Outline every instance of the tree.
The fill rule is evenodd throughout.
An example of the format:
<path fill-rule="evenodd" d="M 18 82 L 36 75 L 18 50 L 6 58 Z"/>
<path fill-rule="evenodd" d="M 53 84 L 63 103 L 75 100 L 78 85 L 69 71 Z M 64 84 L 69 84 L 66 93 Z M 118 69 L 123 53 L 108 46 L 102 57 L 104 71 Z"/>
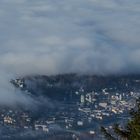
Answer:
<path fill-rule="evenodd" d="M 136 108 L 134 109 L 130 112 L 131 118 L 130 122 L 129 120 L 126 126 L 124 127 L 126 128 L 122 128 L 119 124 L 115 124 L 113 130 L 113 134 L 112 132 L 108 132 L 104 127 L 101 127 L 101 131 L 104 135 L 107 140 L 140 140 L 140 97 L 137 101 L 136 99 Z"/>

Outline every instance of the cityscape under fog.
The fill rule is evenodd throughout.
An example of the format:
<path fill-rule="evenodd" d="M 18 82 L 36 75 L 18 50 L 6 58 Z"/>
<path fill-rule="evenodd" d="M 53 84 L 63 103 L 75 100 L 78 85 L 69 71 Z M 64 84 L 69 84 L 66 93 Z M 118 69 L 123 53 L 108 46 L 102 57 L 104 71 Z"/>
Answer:
<path fill-rule="evenodd" d="M 140 140 L 140 93 L 140 8 L 140 0 L 127 0 L 123 1 L 119 0 L 0 0 L 0 140 L 93 140 Z"/>

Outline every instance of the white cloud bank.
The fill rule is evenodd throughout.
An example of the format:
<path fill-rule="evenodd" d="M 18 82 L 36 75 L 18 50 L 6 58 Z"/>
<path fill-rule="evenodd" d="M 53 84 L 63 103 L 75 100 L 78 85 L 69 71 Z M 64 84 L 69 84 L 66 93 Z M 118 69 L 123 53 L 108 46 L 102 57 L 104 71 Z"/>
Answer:
<path fill-rule="evenodd" d="M 140 1 L 138 0 L 95 0 L 35 0 L 1 0 L 0 3 L 0 72 L 1 76 L 0 83 L 0 101 L 7 102 L 6 96 L 11 94 L 11 102 L 14 102 L 19 99 L 8 84 L 8 80 L 13 77 L 22 75 L 39 74 L 50 74 L 74 72 L 98 74 L 107 74 L 140 73 L 140 20 Z"/>

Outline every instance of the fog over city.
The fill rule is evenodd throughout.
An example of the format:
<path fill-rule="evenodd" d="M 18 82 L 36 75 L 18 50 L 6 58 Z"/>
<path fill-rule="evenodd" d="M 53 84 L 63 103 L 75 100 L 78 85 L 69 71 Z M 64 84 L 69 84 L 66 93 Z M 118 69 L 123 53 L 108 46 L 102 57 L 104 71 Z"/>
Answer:
<path fill-rule="evenodd" d="M 136 0 L 92 0 L 29 0 L 1 0 L 0 3 L 0 73 L 1 76 L 0 81 L 0 104 L 12 104 L 18 102 L 24 103 L 31 102 L 31 99 L 22 94 L 16 94 L 13 86 L 9 83 L 10 79 L 23 76 L 39 74 L 40 75 L 49 75 L 63 73 L 69 73 L 92 74 L 98 75 L 121 74 L 140 74 L 140 38 L 140 1 Z"/>

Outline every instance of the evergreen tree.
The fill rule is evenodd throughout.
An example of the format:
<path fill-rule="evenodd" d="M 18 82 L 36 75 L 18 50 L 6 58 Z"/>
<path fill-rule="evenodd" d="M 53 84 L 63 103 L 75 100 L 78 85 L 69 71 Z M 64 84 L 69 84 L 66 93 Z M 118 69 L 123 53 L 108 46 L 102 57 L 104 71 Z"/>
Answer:
<path fill-rule="evenodd" d="M 136 102 L 136 108 L 134 109 L 130 112 L 131 116 L 131 120 L 129 121 L 128 122 L 125 128 L 120 128 L 122 127 L 118 124 L 114 125 L 113 132 L 114 133 L 109 132 L 103 127 L 101 127 L 101 131 L 104 135 L 107 140 L 140 140 L 140 97 Z"/>

